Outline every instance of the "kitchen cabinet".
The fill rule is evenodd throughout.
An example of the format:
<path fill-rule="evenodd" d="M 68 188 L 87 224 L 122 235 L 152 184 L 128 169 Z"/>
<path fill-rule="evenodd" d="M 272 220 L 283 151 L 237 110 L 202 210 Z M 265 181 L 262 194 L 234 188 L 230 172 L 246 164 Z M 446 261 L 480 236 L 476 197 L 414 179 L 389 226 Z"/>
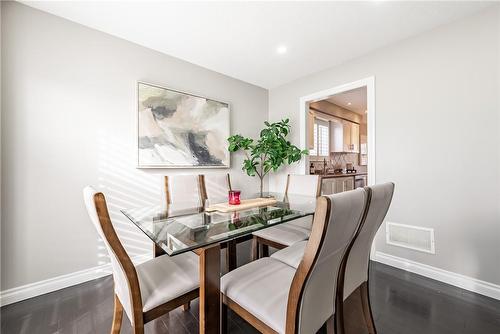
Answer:
<path fill-rule="evenodd" d="M 354 179 L 355 189 L 360 188 L 362 188 L 366 186 L 367 184 L 367 175 L 356 175 Z"/>
<path fill-rule="evenodd" d="M 340 177 L 335 179 L 335 193 L 343 192 L 346 191 L 353 190 L 355 185 L 354 178 L 355 177 Z"/>
<path fill-rule="evenodd" d="M 330 122 L 330 132 L 331 143 L 330 141 L 331 152 L 336 152 L 359 153 L 360 142 L 359 135 L 359 124 L 339 119 L 335 119 Z"/>
<path fill-rule="evenodd" d="M 321 192 L 322 195 L 329 195 L 334 194 L 334 180 L 333 178 L 330 178 L 326 179 L 322 179 Z"/>
<path fill-rule="evenodd" d="M 355 186 L 354 176 L 345 176 L 347 177 L 324 178 L 322 181 L 322 195 L 329 195 L 338 193 L 346 191 L 353 190 Z"/>

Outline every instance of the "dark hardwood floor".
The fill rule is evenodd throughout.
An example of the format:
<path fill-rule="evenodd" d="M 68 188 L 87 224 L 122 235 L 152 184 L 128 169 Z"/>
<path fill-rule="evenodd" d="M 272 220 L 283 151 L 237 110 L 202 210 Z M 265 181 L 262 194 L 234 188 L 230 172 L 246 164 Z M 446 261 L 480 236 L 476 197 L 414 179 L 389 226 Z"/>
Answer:
<path fill-rule="evenodd" d="M 500 333 L 500 301 L 495 300 L 397 269 L 377 263 L 372 263 L 370 291 L 375 320 L 379 334 L 390 334 L 403 333 L 414 334 L 453 333 L 496 334 Z M 83 334 L 88 333 L 109 333 L 112 318 L 113 284 L 111 276 L 103 278 L 10 305 L 1 308 L 1 333 L 6 334 L 24 333 L 22 334 L 67 333 Z M 196 300 L 189 311 L 176 310 L 146 325 L 146 333 L 198 333 L 198 304 Z M 350 333 L 365 333 L 360 316 L 352 311 L 357 301 L 350 298 L 346 302 L 347 325 Z M 253 328 L 235 314 L 229 313 L 229 333 L 258 333 Z M 130 333 L 131 329 L 128 320 L 124 317 L 122 333 Z M 326 333 L 323 327 L 319 332 Z"/>

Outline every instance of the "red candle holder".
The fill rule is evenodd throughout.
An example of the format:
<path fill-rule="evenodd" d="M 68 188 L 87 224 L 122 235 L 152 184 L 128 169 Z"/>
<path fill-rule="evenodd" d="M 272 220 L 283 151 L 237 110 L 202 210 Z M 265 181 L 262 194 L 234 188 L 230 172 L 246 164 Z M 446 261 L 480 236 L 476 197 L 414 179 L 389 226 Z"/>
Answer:
<path fill-rule="evenodd" d="M 229 192 L 229 204 L 232 205 L 239 205 L 240 203 L 240 197 L 241 191 L 237 190 L 232 190 L 230 191 Z"/>

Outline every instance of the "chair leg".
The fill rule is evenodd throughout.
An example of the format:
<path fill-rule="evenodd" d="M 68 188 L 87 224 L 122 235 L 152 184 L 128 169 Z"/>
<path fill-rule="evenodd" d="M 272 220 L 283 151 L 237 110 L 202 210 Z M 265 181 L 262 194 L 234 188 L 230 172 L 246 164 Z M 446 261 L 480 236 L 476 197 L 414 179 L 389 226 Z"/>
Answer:
<path fill-rule="evenodd" d="M 228 309 L 227 305 L 223 302 L 223 297 L 221 294 L 221 333 L 223 334 L 227 334 L 228 330 Z"/>
<path fill-rule="evenodd" d="M 258 259 L 259 255 L 259 244 L 256 237 L 253 237 L 252 242 L 252 249 L 251 247 L 252 253 L 252 261 L 254 261 Z"/>
<path fill-rule="evenodd" d="M 337 334 L 344 334 L 346 333 L 345 329 L 344 318 L 344 308 L 343 310 L 344 305 L 343 300 L 343 293 L 342 293 L 338 291 L 337 292 L 335 303 L 335 313 L 333 317 L 334 317 L 335 329 Z"/>
<path fill-rule="evenodd" d="M 335 315 L 332 315 L 331 317 L 327 319 L 326 324 L 326 330 L 327 334 L 335 334 Z"/>
<path fill-rule="evenodd" d="M 155 258 L 165 254 L 167 253 L 160 247 L 155 243 L 153 245 L 153 257 Z"/>
<path fill-rule="evenodd" d="M 269 257 L 269 246 L 264 244 L 262 244 L 262 250 L 261 257 Z"/>
<path fill-rule="evenodd" d="M 237 246 L 235 240 L 230 240 L 232 241 L 228 241 L 226 249 L 226 268 L 227 272 L 229 272 L 237 268 Z"/>
<path fill-rule="evenodd" d="M 362 283 L 360 287 L 361 303 L 363 311 L 363 314 L 365 321 L 369 334 L 377 334 L 375 325 L 372 312 L 370 303 L 369 294 L 368 282 L 366 281 Z"/>
<path fill-rule="evenodd" d="M 144 334 L 144 326 L 143 324 L 141 325 L 133 326 L 133 334 Z"/>
<path fill-rule="evenodd" d="M 116 334 L 120 333 L 123 315 L 123 307 L 116 294 L 114 296 L 114 307 L 113 320 L 112 325 L 111 334 Z"/>
<path fill-rule="evenodd" d="M 183 311 L 186 311 L 190 309 L 190 301 L 188 301 L 188 302 L 182 305 L 183 309 Z"/>

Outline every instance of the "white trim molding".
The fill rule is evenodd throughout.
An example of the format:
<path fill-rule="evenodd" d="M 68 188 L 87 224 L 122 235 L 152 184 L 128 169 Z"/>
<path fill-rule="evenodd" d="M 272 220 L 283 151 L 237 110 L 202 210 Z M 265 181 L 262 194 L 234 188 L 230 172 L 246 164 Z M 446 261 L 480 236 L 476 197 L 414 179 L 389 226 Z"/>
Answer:
<path fill-rule="evenodd" d="M 367 108 L 368 154 L 368 185 L 372 185 L 376 184 L 376 169 L 375 162 L 376 152 L 375 137 L 376 124 L 375 91 L 375 77 L 371 76 L 360 80 L 348 83 L 301 97 L 299 101 L 300 105 L 300 148 L 306 149 L 307 125 L 306 116 L 308 103 L 318 101 L 339 93 L 366 86 L 367 88 Z M 307 159 L 301 159 L 299 163 L 299 170 L 304 174 L 308 174 L 308 167 L 305 161 Z"/>
<path fill-rule="evenodd" d="M 378 251 L 376 251 L 372 257 L 372 260 L 407 271 L 414 273 L 448 284 L 470 291 L 489 297 L 500 300 L 500 285 L 484 281 L 460 274 L 448 271 L 424 264 L 388 254 Z"/>
<path fill-rule="evenodd" d="M 6 290 L 0 292 L 0 306 L 4 306 L 34 297 L 55 291 L 72 286 L 103 277 L 111 274 L 112 272 L 111 263 L 106 264 L 83 270 L 32 283 Z M 151 258 L 151 255 L 141 255 L 133 258 L 132 260 L 135 264 L 139 264 Z"/>

